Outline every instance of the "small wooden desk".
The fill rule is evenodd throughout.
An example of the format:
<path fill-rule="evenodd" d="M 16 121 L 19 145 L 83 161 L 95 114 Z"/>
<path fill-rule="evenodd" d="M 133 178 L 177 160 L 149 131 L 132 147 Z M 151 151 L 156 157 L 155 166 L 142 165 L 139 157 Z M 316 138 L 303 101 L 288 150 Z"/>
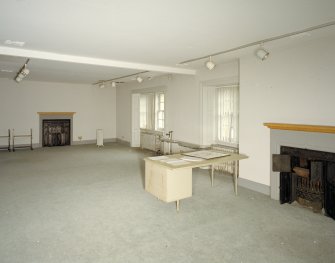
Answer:
<path fill-rule="evenodd" d="M 236 196 L 237 194 L 237 187 L 238 165 L 239 160 L 249 158 L 245 155 L 232 153 L 228 156 L 198 161 L 190 161 L 179 165 L 175 165 L 163 162 L 159 160 L 153 160 L 148 157 L 144 159 L 145 163 L 145 190 L 164 202 L 171 202 L 176 201 L 177 212 L 179 209 L 179 204 L 181 199 L 187 198 L 192 196 L 192 168 L 207 166 L 213 166 L 216 164 L 233 161 L 235 162 L 234 181 L 234 188 Z M 186 156 L 179 154 L 172 155 L 168 155 L 169 158 L 180 159 Z M 212 183 L 213 181 L 213 168 L 212 170 Z"/>

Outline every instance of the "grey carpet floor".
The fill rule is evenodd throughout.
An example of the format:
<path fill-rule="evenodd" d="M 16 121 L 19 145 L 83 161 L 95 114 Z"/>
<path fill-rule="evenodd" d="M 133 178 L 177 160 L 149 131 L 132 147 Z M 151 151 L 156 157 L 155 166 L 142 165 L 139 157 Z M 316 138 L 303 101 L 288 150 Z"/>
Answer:
<path fill-rule="evenodd" d="M 215 185 L 211 189 L 208 171 L 195 169 L 193 173 L 193 196 L 182 201 L 180 213 L 176 212 L 174 203 L 164 203 L 144 191 L 144 157 L 149 156 L 150 152 L 139 151 L 116 143 L 111 143 L 102 148 L 91 145 L 34 149 L 34 151 L 22 150 L 11 153 L 0 151 L 0 263 L 33 263 L 126 262 L 312 262 L 335 262 L 335 221 L 320 214 L 316 214 L 307 209 L 293 205 L 281 205 L 267 196 L 239 187 L 239 196 L 234 196 L 232 177 L 218 175 L 215 180 Z"/>

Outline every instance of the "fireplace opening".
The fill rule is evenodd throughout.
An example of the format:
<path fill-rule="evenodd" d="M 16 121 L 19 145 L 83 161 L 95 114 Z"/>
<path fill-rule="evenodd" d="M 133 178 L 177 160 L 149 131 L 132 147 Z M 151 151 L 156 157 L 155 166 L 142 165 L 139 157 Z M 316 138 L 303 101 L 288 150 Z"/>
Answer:
<path fill-rule="evenodd" d="M 70 119 L 51 119 L 49 120 L 43 120 L 42 127 L 42 135 L 43 133 L 42 143 L 43 147 L 63 146 L 72 144 L 71 143 L 70 137 L 71 139 L 71 126 Z"/>
<path fill-rule="evenodd" d="M 300 205 L 311 208 L 315 212 L 319 212 L 324 211 L 325 214 L 335 219 L 335 153 L 325 152 L 291 147 L 285 146 L 281 146 L 280 155 L 274 154 L 273 157 L 273 171 L 280 172 L 280 204 L 298 202 Z"/>

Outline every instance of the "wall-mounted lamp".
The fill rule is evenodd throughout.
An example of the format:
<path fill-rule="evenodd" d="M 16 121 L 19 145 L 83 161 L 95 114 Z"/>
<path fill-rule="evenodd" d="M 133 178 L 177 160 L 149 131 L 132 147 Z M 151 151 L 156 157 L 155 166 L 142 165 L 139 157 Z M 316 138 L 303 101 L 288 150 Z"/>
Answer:
<path fill-rule="evenodd" d="M 15 81 L 19 83 L 20 82 L 28 75 L 30 71 L 27 67 L 27 65 L 29 61 L 29 60 L 28 58 L 26 62 L 17 74 L 15 78 Z"/>
<path fill-rule="evenodd" d="M 114 80 L 111 84 L 111 85 L 114 89 L 116 86 L 116 82 Z"/>
<path fill-rule="evenodd" d="M 214 62 L 213 63 L 212 58 L 213 57 L 209 56 L 209 60 L 205 63 L 206 68 L 209 70 L 215 69 L 213 68 L 216 66 Z"/>
<path fill-rule="evenodd" d="M 143 82 L 143 78 L 142 78 L 139 76 L 137 76 L 136 79 L 138 83 L 142 83 Z"/>
<path fill-rule="evenodd" d="M 268 58 L 268 57 L 270 53 L 262 47 L 261 47 L 255 51 L 257 52 L 255 53 L 257 57 L 261 59 L 263 61 Z"/>

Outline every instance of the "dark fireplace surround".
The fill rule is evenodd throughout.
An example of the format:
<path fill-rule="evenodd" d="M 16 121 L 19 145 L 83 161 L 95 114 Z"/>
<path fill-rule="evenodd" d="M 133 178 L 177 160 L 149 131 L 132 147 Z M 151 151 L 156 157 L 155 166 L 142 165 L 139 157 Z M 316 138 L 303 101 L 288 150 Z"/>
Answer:
<path fill-rule="evenodd" d="M 49 147 L 58 146 L 73 145 L 73 117 L 76 112 L 38 112 L 39 118 L 39 147 Z"/>
<path fill-rule="evenodd" d="M 45 147 L 61 146 L 70 145 L 71 141 L 70 142 L 71 134 L 71 120 L 69 119 L 45 119 L 47 120 L 43 120 L 42 129 L 42 146 Z"/>

